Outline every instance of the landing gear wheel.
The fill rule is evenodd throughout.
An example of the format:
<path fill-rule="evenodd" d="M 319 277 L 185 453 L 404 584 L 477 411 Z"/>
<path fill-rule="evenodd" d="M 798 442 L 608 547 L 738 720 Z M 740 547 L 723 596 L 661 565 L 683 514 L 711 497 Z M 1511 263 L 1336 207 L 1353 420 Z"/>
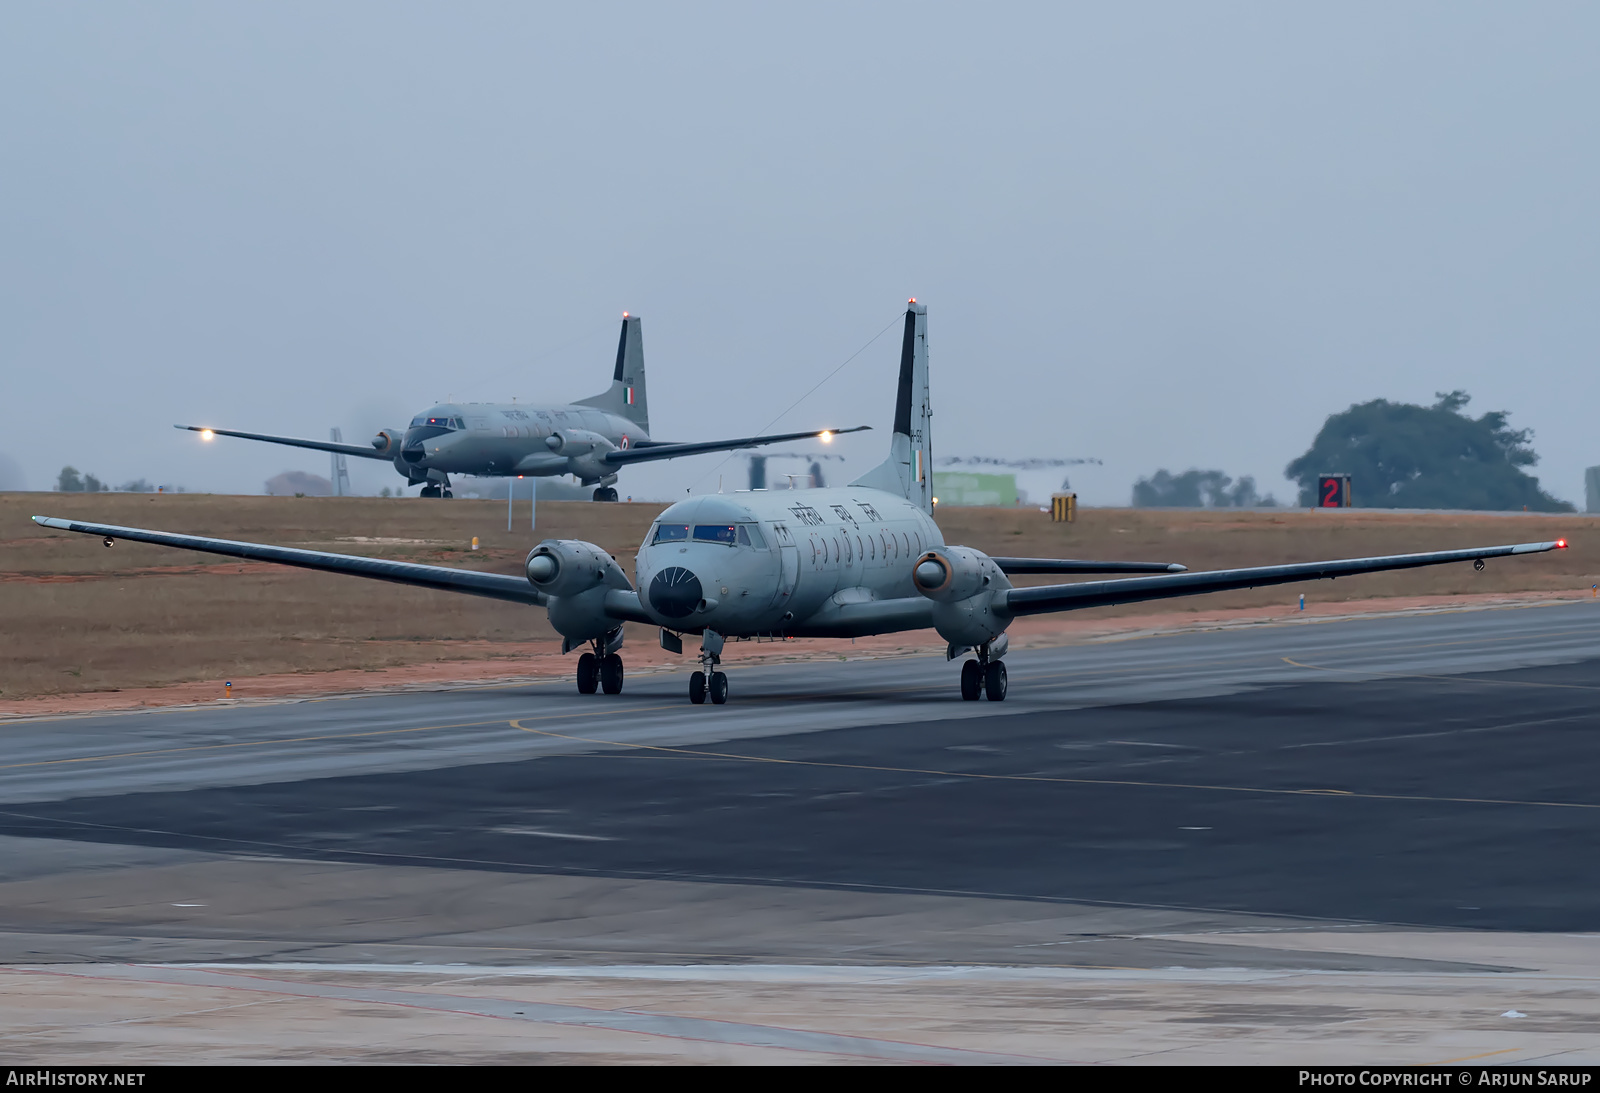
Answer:
<path fill-rule="evenodd" d="M 595 489 L 593 493 L 593 500 L 597 502 L 616 502 L 619 498 L 618 492 L 615 488 L 607 487 L 601 487 Z"/>
<path fill-rule="evenodd" d="M 995 702 L 1004 701 L 1007 691 L 1007 671 L 1003 661 L 993 661 L 987 667 L 985 674 L 985 685 L 984 689 L 989 700 Z"/>
<path fill-rule="evenodd" d="M 620 693 L 623 689 L 624 671 L 623 661 L 619 655 L 613 653 L 606 656 L 599 661 L 599 681 L 604 694 L 611 695 Z"/>
<path fill-rule="evenodd" d="M 432 485 L 424 485 L 421 490 L 419 496 L 425 498 L 437 498 L 441 496 L 441 491 L 439 487 Z"/>
<path fill-rule="evenodd" d="M 968 660 L 963 664 L 960 683 L 961 693 L 963 700 L 974 701 L 980 697 L 983 683 L 983 669 L 976 660 Z"/>
<path fill-rule="evenodd" d="M 578 693 L 583 694 L 595 694 L 599 680 L 600 666 L 598 660 L 593 653 L 586 652 L 580 656 L 577 665 L 576 677 Z"/>
<path fill-rule="evenodd" d="M 706 698 L 707 682 L 705 672 L 697 671 L 691 675 L 689 685 L 689 693 L 690 701 L 694 704 L 703 704 Z"/>
<path fill-rule="evenodd" d="M 714 672 L 711 677 L 709 686 L 711 701 L 718 705 L 725 704 L 728 696 L 728 679 L 726 674 L 721 672 Z"/>
<path fill-rule="evenodd" d="M 441 496 L 446 499 L 453 498 L 453 492 L 448 488 L 442 490 Z"/>

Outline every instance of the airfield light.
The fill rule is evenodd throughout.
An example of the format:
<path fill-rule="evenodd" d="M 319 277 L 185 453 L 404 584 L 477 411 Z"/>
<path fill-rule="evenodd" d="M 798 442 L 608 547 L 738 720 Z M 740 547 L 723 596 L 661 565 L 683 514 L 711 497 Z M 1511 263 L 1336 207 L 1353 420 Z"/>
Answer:
<path fill-rule="evenodd" d="M 215 435 L 213 431 L 209 429 L 203 429 L 201 432 L 201 436 L 204 441 L 209 441 L 213 440 Z"/>

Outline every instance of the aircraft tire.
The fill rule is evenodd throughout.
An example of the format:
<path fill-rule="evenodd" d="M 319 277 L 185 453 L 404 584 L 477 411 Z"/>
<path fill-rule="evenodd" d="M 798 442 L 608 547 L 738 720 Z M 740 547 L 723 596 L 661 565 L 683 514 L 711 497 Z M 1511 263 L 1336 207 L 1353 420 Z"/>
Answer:
<path fill-rule="evenodd" d="M 1004 701 L 1007 693 L 1007 671 L 1003 661 L 993 661 L 987 667 L 984 690 L 988 699 L 994 702 Z"/>
<path fill-rule="evenodd" d="M 691 675 L 689 683 L 689 695 L 691 703 L 699 705 L 705 702 L 707 687 L 705 672 L 697 671 Z"/>
<path fill-rule="evenodd" d="M 425 498 L 436 498 L 440 496 L 440 488 L 430 485 L 425 485 L 421 490 L 419 496 Z"/>
<path fill-rule="evenodd" d="M 728 696 L 728 679 L 726 673 L 716 672 L 712 674 L 709 686 L 711 701 L 718 705 L 725 704 Z"/>
<path fill-rule="evenodd" d="M 580 656 L 577 665 L 576 677 L 578 693 L 583 694 L 595 694 L 599 680 L 600 670 L 598 660 L 593 653 L 586 652 Z"/>
<path fill-rule="evenodd" d="M 454 497 L 453 492 L 448 489 L 444 489 L 441 494 L 442 498 L 449 499 Z"/>
<path fill-rule="evenodd" d="M 601 688 L 605 694 L 612 695 L 622 693 L 624 678 L 624 667 L 622 659 L 619 655 L 613 653 L 606 656 L 599 662 L 599 679 Z"/>
<path fill-rule="evenodd" d="M 976 660 L 969 660 L 963 663 L 960 685 L 962 698 L 967 701 L 974 701 L 978 699 L 982 691 L 983 677 L 983 670 Z"/>

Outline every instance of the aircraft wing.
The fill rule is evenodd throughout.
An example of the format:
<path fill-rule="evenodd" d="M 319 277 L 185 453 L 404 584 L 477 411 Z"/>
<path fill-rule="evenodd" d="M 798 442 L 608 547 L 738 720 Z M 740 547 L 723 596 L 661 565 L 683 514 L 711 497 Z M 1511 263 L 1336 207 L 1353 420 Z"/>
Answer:
<path fill-rule="evenodd" d="M 80 533 L 181 548 L 251 560 L 272 562 L 281 564 L 541 606 L 546 598 L 522 577 L 251 543 L 36 516 L 31 519 L 42 526 Z"/>
<path fill-rule="evenodd" d="M 1010 589 L 1004 593 L 1004 610 L 1016 616 L 1137 602 L 1343 576 L 1566 549 L 1565 539 L 1553 541 L 1390 556 L 1258 567 Z"/>
<path fill-rule="evenodd" d="M 825 435 L 838 435 L 868 430 L 871 426 L 861 426 L 856 428 L 837 430 L 819 430 L 693 443 L 649 442 L 637 446 L 605 453 L 603 460 L 606 464 L 614 466 L 713 452 L 734 450 L 804 439 L 812 439 Z"/>
<path fill-rule="evenodd" d="M 369 445 L 354 445 L 323 441 L 259 434 L 197 426 L 174 425 L 178 429 L 248 439 L 386 461 L 392 461 L 393 453 L 384 455 Z"/>
<path fill-rule="evenodd" d="M 991 557 L 992 561 L 1006 574 L 1023 575 L 1066 573 L 1179 573 L 1187 571 L 1187 567 L 1173 563 L 1158 563 L 1003 557 Z"/>

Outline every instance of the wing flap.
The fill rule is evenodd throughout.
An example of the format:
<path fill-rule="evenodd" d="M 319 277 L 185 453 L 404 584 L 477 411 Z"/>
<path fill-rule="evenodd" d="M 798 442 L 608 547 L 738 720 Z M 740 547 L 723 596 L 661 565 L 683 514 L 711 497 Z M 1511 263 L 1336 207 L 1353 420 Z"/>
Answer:
<path fill-rule="evenodd" d="M 1029 575 L 1071 573 L 1179 573 L 1188 571 L 1186 567 L 1175 563 L 1150 563 L 1140 562 L 998 557 L 991 556 L 991 560 L 1005 573 L 1013 575 Z"/>
<path fill-rule="evenodd" d="M 1566 548 L 1566 539 L 1554 541 L 1358 559 L 1349 559 L 1193 573 L 1009 589 L 1004 595 L 1005 608 L 1011 615 L 1027 615 L 1143 601 L 1368 573 L 1542 552 Z"/>
<path fill-rule="evenodd" d="M 544 604 L 547 600 L 522 577 L 243 542 L 39 516 L 32 517 L 37 524 L 56 529 L 286 565 L 534 605 Z"/>
<path fill-rule="evenodd" d="M 739 438 L 726 440 L 686 443 L 653 442 L 606 453 L 603 459 L 606 464 L 614 466 L 713 452 L 735 450 L 796 440 L 813 439 L 827 434 L 831 436 L 870 430 L 871 426 L 861 426 L 856 428 L 837 430 L 820 430 Z"/>
<path fill-rule="evenodd" d="M 206 427 L 174 425 L 177 429 L 259 441 L 386 461 L 392 460 L 393 453 L 385 455 L 368 445 L 356 445 L 244 432 Z"/>

